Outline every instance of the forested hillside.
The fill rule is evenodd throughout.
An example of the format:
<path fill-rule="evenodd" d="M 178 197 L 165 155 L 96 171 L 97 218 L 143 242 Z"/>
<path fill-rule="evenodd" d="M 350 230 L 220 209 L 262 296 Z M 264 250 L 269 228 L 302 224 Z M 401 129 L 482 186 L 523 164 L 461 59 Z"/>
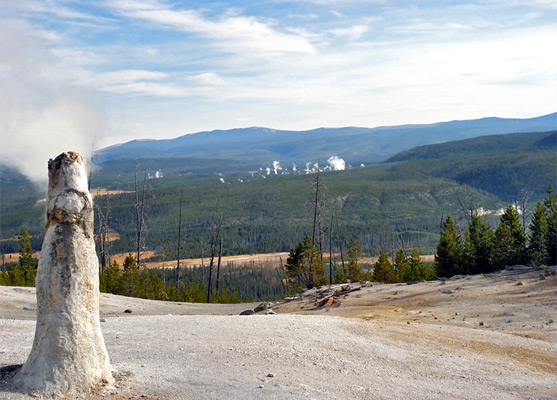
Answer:
<path fill-rule="evenodd" d="M 469 204 L 489 210 L 499 209 L 512 202 L 520 191 L 529 191 L 531 203 L 542 199 L 549 184 L 556 187 L 557 154 L 555 150 L 556 132 L 498 135 L 415 148 L 390 159 L 386 164 L 343 171 L 321 172 L 320 177 L 323 188 L 320 194 L 321 222 L 326 239 L 334 210 L 338 218 L 338 230 L 334 225 L 333 234 L 345 244 L 357 233 L 367 253 L 377 254 L 381 249 L 406 246 L 433 253 L 438 240 L 441 218 L 450 213 L 458 221 L 463 220 Z M 110 253 L 132 251 L 136 248 L 136 225 L 134 179 L 138 181 L 140 191 L 145 172 L 153 179 L 146 179 L 144 247 L 156 250 L 163 257 L 176 256 L 179 202 L 182 191 L 182 257 L 198 257 L 210 241 L 210 226 L 216 215 L 222 216 L 223 254 L 233 254 L 287 251 L 298 243 L 312 228 L 314 191 L 316 174 L 287 176 L 250 174 L 251 163 L 224 160 L 152 159 L 116 160 L 93 169 L 92 186 L 129 192 L 96 197 L 96 211 L 108 216 L 107 226 L 120 235 L 120 239 L 110 243 Z M 34 248 L 39 249 L 44 227 L 44 203 L 37 201 L 45 196 L 14 171 L 3 170 L 1 176 L 1 252 L 17 252 L 17 236 L 24 226 L 28 227 Z M 155 176 L 158 169 L 171 170 L 172 174 Z"/>
<path fill-rule="evenodd" d="M 492 194 L 506 202 L 514 202 L 521 191 L 529 191 L 533 200 L 540 200 L 544 196 L 548 185 L 557 185 L 557 131 L 550 132 L 526 133 L 489 136 L 428 146 L 421 146 L 401 153 L 389 159 L 386 163 L 400 163 L 396 169 L 401 173 L 420 171 L 425 174 L 455 181 Z"/>

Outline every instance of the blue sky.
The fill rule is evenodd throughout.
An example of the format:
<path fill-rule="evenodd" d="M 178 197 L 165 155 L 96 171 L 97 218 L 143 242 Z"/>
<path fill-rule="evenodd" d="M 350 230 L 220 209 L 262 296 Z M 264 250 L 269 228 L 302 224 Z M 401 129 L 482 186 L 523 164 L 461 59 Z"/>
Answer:
<path fill-rule="evenodd" d="M 38 142 L 45 149 L 61 133 L 73 147 L 103 146 L 137 138 L 170 138 L 197 131 L 252 126 L 262 126 L 280 129 L 308 129 L 320 127 L 397 125 L 495 116 L 506 117 L 533 117 L 557 110 L 557 1 L 425 1 L 337 0 L 197 1 L 138 0 L 79 1 L 67 0 L 2 1 L 2 64 L 0 73 L 3 102 L 2 135 L 10 135 L 14 145 Z M 45 140 L 35 138 L 40 130 Z"/>

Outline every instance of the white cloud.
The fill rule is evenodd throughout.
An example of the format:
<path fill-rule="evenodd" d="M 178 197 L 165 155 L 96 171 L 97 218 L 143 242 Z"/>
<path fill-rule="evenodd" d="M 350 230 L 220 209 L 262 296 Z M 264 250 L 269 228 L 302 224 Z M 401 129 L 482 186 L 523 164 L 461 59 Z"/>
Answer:
<path fill-rule="evenodd" d="M 113 71 L 97 75 L 95 79 L 96 83 L 101 83 L 105 85 L 119 84 L 128 83 L 146 80 L 159 80 L 167 77 L 168 74 L 161 72 L 156 71 L 138 70 L 120 70 L 116 71 Z"/>
<path fill-rule="evenodd" d="M 187 78 L 190 81 L 205 85 L 221 85 L 225 82 L 224 81 L 218 74 L 211 72 L 205 72 L 207 73 L 203 73 L 191 76 Z"/>
<path fill-rule="evenodd" d="M 176 9 L 159 1 L 136 1 L 120 0 L 110 3 L 114 8 L 127 17 L 146 21 L 188 33 L 196 33 L 215 41 L 221 49 L 239 52 L 278 53 L 315 53 L 314 46 L 304 38 L 297 35 L 283 33 L 273 29 L 269 23 L 260 22 L 254 17 L 231 15 L 224 15 L 219 18 L 210 19 L 205 17 L 200 11 L 185 9 Z"/>
<path fill-rule="evenodd" d="M 362 25 L 356 25 L 345 28 L 341 28 L 329 30 L 330 33 L 336 36 L 346 37 L 353 40 L 356 40 L 362 37 L 370 29 L 366 26 Z"/>

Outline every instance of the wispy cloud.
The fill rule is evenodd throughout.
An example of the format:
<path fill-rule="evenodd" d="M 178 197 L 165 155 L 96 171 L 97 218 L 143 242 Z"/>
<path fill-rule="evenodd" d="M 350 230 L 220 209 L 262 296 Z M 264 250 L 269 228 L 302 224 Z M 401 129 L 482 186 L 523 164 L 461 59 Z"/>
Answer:
<path fill-rule="evenodd" d="M 147 21 L 158 25 L 188 33 L 194 33 L 216 41 L 214 44 L 233 51 L 253 51 L 261 53 L 277 52 L 284 53 L 315 53 L 315 47 L 301 36 L 281 32 L 273 28 L 271 24 L 259 21 L 256 17 L 224 14 L 216 18 L 209 18 L 203 15 L 201 11 L 186 9 L 177 9 L 158 1 L 138 1 L 120 0 L 111 3 L 112 7 L 126 17 Z"/>

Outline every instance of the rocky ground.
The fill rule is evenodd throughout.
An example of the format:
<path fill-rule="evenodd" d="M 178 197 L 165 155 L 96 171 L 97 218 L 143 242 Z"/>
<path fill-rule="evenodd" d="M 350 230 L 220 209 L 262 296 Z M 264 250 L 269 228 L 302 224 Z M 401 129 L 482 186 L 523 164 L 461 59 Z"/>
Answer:
<path fill-rule="evenodd" d="M 117 380 L 116 387 L 100 387 L 94 392 L 81 395 L 83 399 L 457 399 L 557 399 L 557 283 L 556 268 L 537 269 L 516 267 L 496 274 L 456 277 L 447 280 L 406 284 L 351 284 L 315 289 L 277 303 L 263 306 L 253 313 L 258 304 L 223 305 L 156 302 L 101 294 L 101 317 L 103 333 Z M 30 350 L 34 333 L 35 297 L 33 288 L 0 287 L 0 383 L 0 398 L 17 400 L 41 397 L 20 392 L 9 383 L 16 365 L 24 363 Z"/>

